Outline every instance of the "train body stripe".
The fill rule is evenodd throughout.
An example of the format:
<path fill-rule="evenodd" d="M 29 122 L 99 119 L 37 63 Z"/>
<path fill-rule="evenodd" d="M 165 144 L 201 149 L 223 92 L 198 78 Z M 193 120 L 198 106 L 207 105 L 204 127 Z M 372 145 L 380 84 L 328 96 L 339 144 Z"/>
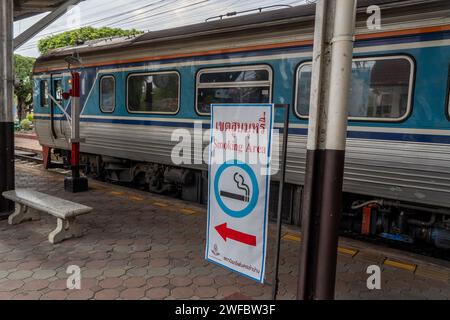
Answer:
<path fill-rule="evenodd" d="M 349 127 L 348 138 L 355 139 L 380 140 L 397 141 L 425 143 L 442 144 L 450 144 L 450 130 L 431 130 L 403 129 L 397 129 L 396 132 L 386 132 L 385 127 L 382 131 L 378 131 L 377 128 L 366 127 L 362 130 Z M 129 125 L 151 126 L 181 128 L 194 128 L 196 123 L 200 123 L 203 129 L 209 129 L 210 125 L 205 121 L 199 121 L 187 119 L 184 121 L 161 121 L 159 120 L 138 118 L 132 119 L 120 119 L 112 117 L 107 118 L 101 117 L 83 117 L 80 122 L 97 123 L 103 123 Z M 293 135 L 297 135 L 306 136 L 308 131 L 306 127 L 301 126 L 290 128 L 289 133 Z M 35 116 L 35 120 L 45 120 L 49 121 L 51 117 L 39 115 Z M 58 117 L 57 121 L 65 121 L 64 117 Z M 278 125 L 278 129 L 282 133 L 283 129 Z"/>
<path fill-rule="evenodd" d="M 210 121 L 209 119 L 195 118 L 184 118 L 162 117 L 144 117 L 122 116 L 110 116 L 104 115 L 100 116 L 90 115 L 82 115 L 80 120 L 87 122 L 120 123 L 121 120 L 132 121 L 137 121 L 130 124 L 137 124 L 142 122 L 150 125 L 171 126 L 177 127 L 185 123 L 189 123 L 191 127 L 196 123 L 201 123 L 204 127 L 209 125 Z M 414 134 L 425 135 L 446 136 L 450 136 L 450 129 L 431 129 L 391 127 L 363 126 L 349 125 L 348 131 L 369 132 L 400 134 Z M 290 123 L 290 129 L 298 129 L 298 132 L 308 128 L 308 123 Z M 34 115 L 35 119 L 46 120 L 50 120 L 49 114 L 37 113 Z M 60 114 L 55 114 L 54 116 L 56 121 L 66 119 L 64 115 Z M 276 122 L 274 128 L 282 130 L 283 123 Z M 160 123 L 166 123 L 163 125 Z"/>

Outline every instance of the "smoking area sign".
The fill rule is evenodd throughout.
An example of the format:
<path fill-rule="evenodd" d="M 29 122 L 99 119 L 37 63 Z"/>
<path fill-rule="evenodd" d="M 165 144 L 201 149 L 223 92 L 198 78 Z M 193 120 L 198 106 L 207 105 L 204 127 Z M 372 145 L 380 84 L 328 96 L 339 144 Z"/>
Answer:
<path fill-rule="evenodd" d="M 264 279 L 267 233 L 269 191 L 270 179 L 270 161 L 274 106 L 270 104 L 234 104 L 230 105 L 212 105 L 211 118 L 211 131 L 209 177 L 208 223 L 207 232 L 206 255 L 207 260 L 237 272 L 262 283 Z"/>

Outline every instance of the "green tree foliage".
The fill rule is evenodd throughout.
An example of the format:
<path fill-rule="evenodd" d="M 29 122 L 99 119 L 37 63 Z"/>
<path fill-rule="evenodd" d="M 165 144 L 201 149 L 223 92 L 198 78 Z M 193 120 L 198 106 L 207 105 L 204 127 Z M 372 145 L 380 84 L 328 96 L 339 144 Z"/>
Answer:
<path fill-rule="evenodd" d="M 27 131 L 31 129 L 32 122 L 29 120 L 25 118 L 26 119 L 23 119 L 20 123 L 20 125 L 21 129 Z"/>
<path fill-rule="evenodd" d="M 105 27 L 101 28 L 87 27 L 82 27 L 82 28 L 69 31 L 59 34 L 52 36 L 46 37 L 38 41 L 38 48 L 41 54 L 45 54 L 53 49 L 76 45 L 78 40 L 86 41 L 111 37 L 124 36 L 136 35 L 142 33 L 142 32 L 135 29 L 128 30 L 124 30 L 119 28 L 111 28 Z"/>
<path fill-rule="evenodd" d="M 19 120 L 22 120 L 25 116 L 26 109 L 32 104 L 32 71 L 35 60 L 34 58 L 21 56 L 19 55 L 14 55 L 15 71 L 16 79 L 14 88 L 14 92 L 16 97 L 17 104 L 17 108 Z"/>

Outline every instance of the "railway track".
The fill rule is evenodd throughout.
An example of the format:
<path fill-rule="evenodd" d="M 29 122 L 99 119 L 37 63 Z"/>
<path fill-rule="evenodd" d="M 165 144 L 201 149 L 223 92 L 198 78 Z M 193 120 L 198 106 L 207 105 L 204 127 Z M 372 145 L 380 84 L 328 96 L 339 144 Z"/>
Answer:
<path fill-rule="evenodd" d="M 43 163 L 43 159 L 42 158 L 37 152 L 27 151 L 16 149 L 15 152 L 15 158 L 19 160 L 22 160 L 36 163 L 41 164 Z"/>

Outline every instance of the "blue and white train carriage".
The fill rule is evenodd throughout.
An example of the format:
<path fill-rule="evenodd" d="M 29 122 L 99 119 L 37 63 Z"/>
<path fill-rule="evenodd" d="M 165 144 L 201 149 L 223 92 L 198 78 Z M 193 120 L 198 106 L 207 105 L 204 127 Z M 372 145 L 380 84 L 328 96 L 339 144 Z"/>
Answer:
<path fill-rule="evenodd" d="M 131 182 L 147 185 L 152 192 L 175 194 L 187 200 L 204 202 L 206 198 L 206 164 L 175 166 L 170 158 L 175 142 L 170 139 L 174 128 L 183 128 L 194 131 L 194 123 L 200 121 L 204 130 L 209 128 L 210 103 L 263 102 L 291 104 L 287 174 L 288 184 L 284 211 L 286 223 L 299 223 L 302 186 L 304 179 L 314 13 L 314 6 L 302 6 L 143 34 L 132 38 L 119 38 L 88 42 L 78 46 L 55 50 L 37 60 L 34 70 L 36 127 L 40 143 L 64 155 L 68 153 L 70 131 L 64 115 L 49 98 L 48 92 L 60 100 L 62 91 L 68 91 L 70 83 L 65 57 L 79 53 L 83 63 L 81 67 L 81 134 L 86 140 L 81 149 L 88 173 L 114 181 Z M 343 222 L 347 227 L 361 232 L 409 242 L 424 240 L 445 248 L 450 248 L 450 130 L 449 103 L 450 27 L 450 2 L 446 0 L 370 1 L 359 0 L 349 117 L 349 127 L 344 186 L 346 206 Z M 366 25 L 366 7 L 375 3 L 382 8 L 382 30 L 369 30 Z M 276 118 L 278 128 L 282 126 L 282 112 Z M 277 184 L 274 180 L 272 191 L 276 195 Z"/>

